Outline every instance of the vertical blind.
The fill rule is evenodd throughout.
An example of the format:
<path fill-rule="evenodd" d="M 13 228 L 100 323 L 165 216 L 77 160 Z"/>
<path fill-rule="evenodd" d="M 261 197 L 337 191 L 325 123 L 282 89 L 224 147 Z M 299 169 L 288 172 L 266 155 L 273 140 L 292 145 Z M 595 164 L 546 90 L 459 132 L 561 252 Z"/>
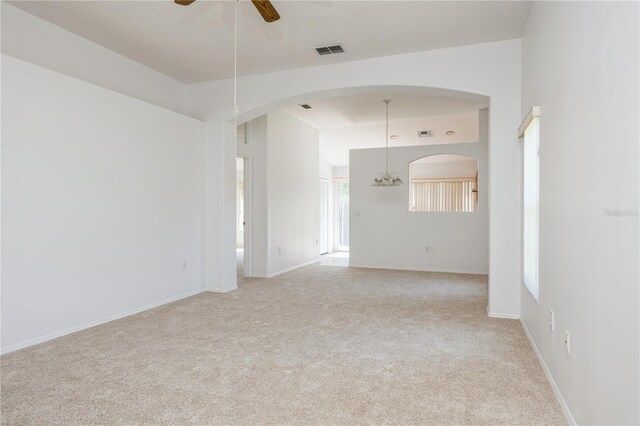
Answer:
<path fill-rule="evenodd" d="M 412 181 L 413 188 L 413 211 L 419 211 L 446 212 L 473 212 L 475 209 L 475 195 L 474 190 L 476 185 L 474 176 L 467 178 L 443 179 L 417 179 Z"/>

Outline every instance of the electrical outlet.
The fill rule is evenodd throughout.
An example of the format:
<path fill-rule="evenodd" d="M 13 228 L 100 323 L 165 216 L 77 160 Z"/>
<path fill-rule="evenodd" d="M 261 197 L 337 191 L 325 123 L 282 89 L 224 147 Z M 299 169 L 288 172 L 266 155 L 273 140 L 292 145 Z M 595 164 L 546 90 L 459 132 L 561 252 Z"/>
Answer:
<path fill-rule="evenodd" d="M 550 328 L 552 332 L 555 331 L 555 315 L 553 310 L 550 310 Z"/>
<path fill-rule="evenodd" d="M 571 347 L 571 336 L 569 330 L 565 330 L 565 349 L 568 355 L 569 353 L 570 355 Z"/>

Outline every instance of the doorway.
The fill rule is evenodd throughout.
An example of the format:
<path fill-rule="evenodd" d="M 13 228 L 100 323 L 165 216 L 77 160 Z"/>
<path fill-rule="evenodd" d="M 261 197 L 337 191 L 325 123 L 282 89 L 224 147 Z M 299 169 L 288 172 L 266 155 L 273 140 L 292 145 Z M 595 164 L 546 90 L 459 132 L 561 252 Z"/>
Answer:
<path fill-rule="evenodd" d="M 334 182 L 335 188 L 335 217 L 336 219 L 335 250 L 341 252 L 349 252 L 349 184 L 348 180 L 337 180 Z"/>
<path fill-rule="evenodd" d="M 320 179 L 320 245 L 320 254 L 323 255 L 329 253 L 329 179 L 322 177 Z"/>
<path fill-rule="evenodd" d="M 236 160 L 236 248 L 237 272 L 239 277 L 243 276 L 244 262 L 244 239 L 245 229 L 244 188 L 244 159 L 239 157 Z"/>
<path fill-rule="evenodd" d="M 237 274 L 238 278 L 252 276 L 252 236 L 251 219 L 252 205 L 251 164 L 251 157 L 243 158 L 237 156 L 236 162 L 236 258 Z"/>

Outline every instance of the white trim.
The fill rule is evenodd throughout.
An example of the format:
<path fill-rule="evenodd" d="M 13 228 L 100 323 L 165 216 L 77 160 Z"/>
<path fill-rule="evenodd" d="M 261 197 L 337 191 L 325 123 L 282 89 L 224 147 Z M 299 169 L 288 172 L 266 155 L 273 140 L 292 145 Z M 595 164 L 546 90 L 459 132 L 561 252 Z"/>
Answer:
<path fill-rule="evenodd" d="M 533 119 L 535 117 L 540 117 L 540 105 L 533 105 L 529 111 L 521 124 L 518 129 L 518 139 L 522 139 L 524 137 L 524 133 L 526 129 Z"/>
<path fill-rule="evenodd" d="M 317 258 L 312 260 L 298 265 L 287 268 L 272 273 L 266 274 L 268 275 L 257 276 L 255 277 L 262 278 L 271 278 L 294 270 L 297 269 L 316 263 L 323 259 L 320 257 Z"/>
<path fill-rule="evenodd" d="M 204 290 L 198 289 L 157 302 L 145 305 L 141 307 L 128 310 L 122 313 L 113 315 L 97 320 L 80 325 L 72 327 L 56 332 L 30 339 L 10 346 L 2 350 L 2 355 L 12 352 L 70 334 L 99 325 L 129 316 L 161 306 L 170 303 L 202 293 Z"/>
<path fill-rule="evenodd" d="M 209 289 L 203 291 L 205 291 L 213 293 L 227 293 L 238 289 L 237 284 L 236 286 L 232 288 L 214 289 Z"/>
<path fill-rule="evenodd" d="M 552 375 L 544 360 L 541 353 L 538 348 L 524 321 L 520 319 L 524 331 L 527 337 L 550 384 L 553 390 L 555 396 L 559 403 L 567 421 L 570 426 L 575 426 L 577 424 Z"/>
<path fill-rule="evenodd" d="M 500 313 L 492 312 L 488 311 L 487 313 L 488 317 L 494 318 L 505 319 L 509 319 L 516 320 L 521 319 L 519 315 Z"/>
<path fill-rule="evenodd" d="M 366 265 L 349 263 L 349 267 L 357 268 L 376 269 L 398 270 L 407 271 L 426 272 L 449 273 L 463 274 L 482 275 L 489 275 L 488 271 L 460 270 L 438 269 L 415 268 L 407 267 L 403 267 L 383 265 Z"/>

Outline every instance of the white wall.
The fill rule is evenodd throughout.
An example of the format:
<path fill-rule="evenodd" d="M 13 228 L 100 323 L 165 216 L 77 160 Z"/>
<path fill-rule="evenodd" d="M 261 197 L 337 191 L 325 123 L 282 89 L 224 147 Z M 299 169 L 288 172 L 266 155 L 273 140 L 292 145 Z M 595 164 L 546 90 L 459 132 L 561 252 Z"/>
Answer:
<path fill-rule="evenodd" d="M 252 211 L 252 277 L 269 277 L 318 259 L 319 253 L 319 237 L 320 203 L 319 138 L 317 130 L 282 111 L 275 111 L 248 122 L 247 144 L 237 143 L 238 156 L 251 157 L 253 166 L 252 192 L 253 196 Z"/>
<path fill-rule="evenodd" d="M 471 160 L 466 161 L 440 162 L 420 162 L 411 164 L 409 170 L 409 183 L 414 179 L 428 179 L 449 178 L 474 177 L 477 171 L 478 167 L 477 161 Z"/>
<path fill-rule="evenodd" d="M 522 117 L 534 103 L 541 106 L 540 131 L 540 296 L 537 304 L 522 286 L 522 317 L 576 422 L 580 424 L 640 424 L 639 405 L 639 249 L 638 245 L 639 171 L 639 4 L 635 2 L 534 2 L 523 37 Z M 565 329 L 571 331 L 571 354 L 564 352 Z M 552 333 L 549 326 L 549 309 L 556 313 L 556 330 Z M 608 216 L 607 211 L 621 211 L 623 216 Z"/>
<path fill-rule="evenodd" d="M 520 40 L 503 41 L 362 60 L 353 62 L 243 77 L 238 82 L 239 122 L 247 121 L 280 107 L 321 98 L 348 94 L 403 90 L 439 94 L 446 94 L 453 90 L 490 97 L 489 144 L 489 180 L 501 182 L 490 194 L 490 246 L 489 313 L 496 316 L 518 317 L 520 310 L 520 236 L 521 220 L 512 213 L 520 208 L 520 163 L 521 149 L 514 131 L 520 123 Z M 189 113 L 207 121 L 209 130 L 206 150 L 207 164 L 205 190 L 206 217 L 205 230 L 205 287 L 215 291 L 226 291 L 235 288 L 235 217 L 234 192 L 235 131 L 232 125 L 233 86 L 230 79 L 187 86 Z"/>
<path fill-rule="evenodd" d="M 245 247 L 244 262 L 251 262 L 250 270 L 253 277 L 266 277 L 268 273 L 268 219 L 269 215 L 268 204 L 268 175 L 267 152 L 267 115 L 248 121 L 246 143 L 237 143 L 237 155 L 244 158 L 250 158 L 252 170 L 250 171 L 251 179 L 250 183 L 245 182 L 247 189 L 246 197 L 251 198 L 245 219 L 248 224 L 245 228 L 250 240 L 250 247 Z M 250 255 L 246 252 L 251 249 Z"/>
<path fill-rule="evenodd" d="M 363 267 L 487 274 L 489 265 L 488 252 L 489 241 L 488 186 L 488 113 L 486 109 L 479 112 L 479 142 L 475 143 L 389 148 L 389 169 L 397 172 L 405 183 L 401 186 L 388 188 L 372 187 L 371 183 L 375 173 L 385 166 L 385 149 L 350 150 L 350 266 Z M 421 157 L 440 153 L 465 155 L 477 159 L 479 164 L 479 200 L 476 212 L 411 212 L 407 209 L 409 193 L 409 163 Z M 424 249 L 429 246 L 429 253 Z"/>
<path fill-rule="evenodd" d="M 268 152 L 268 232 L 269 236 L 268 257 L 268 276 L 272 276 L 295 267 L 317 260 L 319 255 L 320 194 L 319 171 L 319 136 L 317 130 L 282 111 L 274 111 L 267 116 Z"/>
<path fill-rule="evenodd" d="M 333 177 L 337 179 L 348 179 L 349 175 L 349 167 L 341 166 L 335 166 L 337 167 L 333 167 Z"/>
<path fill-rule="evenodd" d="M 1 11 L 1 29 L 2 53 L 42 66 L 135 98 L 179 112 L 185 112 L 185 85 L 178 81 L 68 31 L 30 14 L 2 1 L 0 5 Z"/>
<path fill-rule="evenodd" d="M 11 57 L 2 55 L 2 351 L 6 352 L 102 321 L 201 291 L 202 155 L 204 123 Z"/>

